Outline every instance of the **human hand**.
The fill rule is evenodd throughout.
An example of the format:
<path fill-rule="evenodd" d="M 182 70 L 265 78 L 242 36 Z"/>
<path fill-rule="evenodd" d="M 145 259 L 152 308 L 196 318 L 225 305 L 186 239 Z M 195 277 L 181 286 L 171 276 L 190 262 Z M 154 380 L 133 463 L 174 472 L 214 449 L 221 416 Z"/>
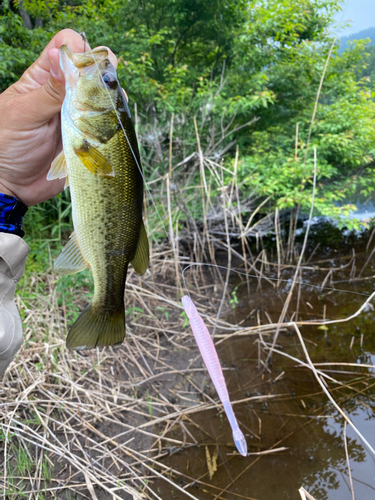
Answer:
<path fill-rule="evenodd" d="M 71 29 L 64 29 L 55 35 L 43 51 L 39 58 L 28 68 L 19 80 L 0 95 L 0 192 L 14 196 L 28 206 L 36 204 L 51 198 L 63 190 L 65 179 L 47 181 L 46 176 L 53 160 L 62 150 L 60 111 L 65 95 L 65 81 L 59 65 L 59 50 L 60 45 L 66 45 L 74 52 L 84 52 L 84 43 L 81 35 Z M 117 59 L 112 52 L 108 49 L 110 61 L 117 68 Z M 86 50 L 90 49 L 86 42 Z"/>

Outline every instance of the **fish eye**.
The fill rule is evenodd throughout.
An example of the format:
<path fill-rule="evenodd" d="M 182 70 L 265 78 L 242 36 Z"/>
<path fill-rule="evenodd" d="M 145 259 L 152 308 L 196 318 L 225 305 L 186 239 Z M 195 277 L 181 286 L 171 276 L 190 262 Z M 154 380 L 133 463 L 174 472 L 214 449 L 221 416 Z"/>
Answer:
<path fill-rule="evenodd" d="M 108 86 L 111 87 L 114 82 L 116 81 L 113 74 L 109 73 L 105 73 L 102 77 L 103 82 Z"/>

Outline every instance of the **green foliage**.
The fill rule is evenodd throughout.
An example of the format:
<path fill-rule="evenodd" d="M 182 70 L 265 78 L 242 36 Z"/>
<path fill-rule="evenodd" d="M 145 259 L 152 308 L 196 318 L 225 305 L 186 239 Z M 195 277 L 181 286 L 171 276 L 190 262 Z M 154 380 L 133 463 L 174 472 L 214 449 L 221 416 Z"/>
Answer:
<path fill-rule="evenodd" d="M 182 313 L 181 311 L 180 317 L 182 318 L 183 322 L 183 328 L 187 327 L 189 324 L 189 320 L 185 311 L 183 311 Z"/>
<path fill-rule="evenodd" d="M 42 500 L 48 497 L 46 489 L 50 486 L 52 475 L 52 462 L 45 453 L 42 460 L 37 460 L 33 449 L 28 447 L 27 443 L 17 439 L 14 434 L 8 434 L 9 452 L 9 458 L 7 466 L 6 498 L 10 500 L 29 498 L 29 485 L 25 479 L 32 474 L 40 473 L 41 483 L 39 486 L 38 498 Z M 28 425 L 40 425 L 39 418 L 30 420 L 25 419 L 24 423 Z M 2 441 L 5 437 L 2 433 L 1 439 Z"/>
<path fill-rule="evenodd" d="M 239 302 L 238 295 L 237 297 L 238 286 L 236 286 L 231 292 L 231 298 L 229 301 L 230 306 L 233 310 L 234 309 L 238 306 Z"/>
<path fill-rule="evenodd" d="M 0 84 L 3 89 L 16 80 L 57 30 L 68 27 L 85 32 L 91 45 L 109 45 L 119 58 L 118 75 L 130 98 L 130 106 L 137 114 L 142 156 L 147 178 L 151 180 L 165 174 L 169 161 L 169 133 L 173 114 L 173 163 L 177 164 L 197 151 L 194 121 L 196 117 L 202 149 L 206 155 L 218 161 L 229 152 L 226 167 L 231 168 L 231 155 L 235 142 L 240 146 L 239 178 L 243 191 L 254 190 L 261 196 L 272 196 L 273 205 L 286 210 L 300 203 L 304 211 L 311 205 L 313 162 L 313 147 L 317 150 L 318 190 L 315 204 L 317 212 L 342 217 L 353 208 L 346 200 L 359 192 L 365 196 L 374 190 L 373 156 L 375 151 L 374 103 L 372 89 L 366 84 L 374 71 L 375 51 L 359 41 L 340 54 L 330 29 L 334 15 L 341 7 L 341 0 L 211 0 L 153 0 L 149 2 L 129 0 L 51 0 L 44 2 L 37 0 L 3 2 L 1 7 Z M 307 139 L 322 73 L 332 45 L 333 49 L 326 73 L 307 152 Z M 52 237 L 59 239 L 66 226 L 55 227 L 52 222 L 50 228 L 45 225 L 44 232 L 54 231 Z M 39 227 L 40 214 L 36 208 L 28 221 Z M 54 210 L 54 202 L 47 202 L 48 210 Z M 298 122 L 297 155 L 295 134 Z M 56 215 L 63 215 L 66 205 Z M 185 171 L 192 164 L 186 161 Z"/>
<path fill-rule="evenodd" d="M 363 80 L 368 88 L 374 90 L 375 86 L 375 45 L 367 45 L 365 51 L 365 64 L 360 68 L 359 73 L 359 78 Z"/>

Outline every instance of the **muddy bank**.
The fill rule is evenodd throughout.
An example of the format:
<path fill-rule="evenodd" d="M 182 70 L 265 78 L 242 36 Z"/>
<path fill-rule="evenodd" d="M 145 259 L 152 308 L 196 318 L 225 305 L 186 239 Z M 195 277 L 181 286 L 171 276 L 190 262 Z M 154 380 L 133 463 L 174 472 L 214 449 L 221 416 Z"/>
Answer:
<path fill-rule="evenodd" d="M 351 499 L 344 445 L 343 422 L 308 369 L 297 361 L 306 359 L 294 330 L 286 326 L 281 329 L 270 366 L 264 366 L 276 328 L 269 323 L 277 322 L 289 291 L 295 271 L 295 261 L 279 257 L 271 239 L 259 238 L 246 265 L 254 277 L 248 279 L 232 270 L 225 295 L 226 271 L 195 267 L 185 274 L 189 291 L 212 332 L 216 323 L 215 338 L 237 417 L 247 439 L 250 454 L 246 459 L 237 454 L 228 423 L 204 368 L 180 302 L 181 290 L 176 285 L 175 264 L 172 251 L 164 248 L 154 250 L 151 271 L 141 279 L 129 272 L 126 295 L 127 338 L 121 347 L 90 351 L 82 355 L 66 350 L 65 340 L 71 309 L 61 289 L 77 291 L 77 308 L 84 299 L 69 276 L 56 281 L 54 273 L 35 274 L 28 282 L 31 294 L 17 299 L 25 324 L 25 344 L 6 375 L 0 395 L 2 433 L 0 455 L 7 467 L 0 480 L 7 498 L 17 500 L 39 489 L 46 498 L 76 499 L 93 497 L 92 490 L 99 500 L 153 498 L 157 495 L 164 500 L 186 497 L 185 491 L 197 499 L 299 499 L 298 489 L 303 485 L 318 500 Z M 300 321 L 342 318 L 356 311 L 373 290 L 374 272 L 371 256 L 375 243 L 370 233 L 359 238 L 325 228 L 323 237 L 317 242 L 312 234 L 303 265 L 286 318 Z M 313 363 L 324 373 L 330 393 L 373 445 L 374 370 L 372 366 L 375 352 L 373 324 L 374 312 L 370 304 L 363 313 L 349 322 L 322 328 L 316 326 L 300 326 Z M 356 498 L 371 498 L 374 493 L 373 461 L 352 430 L 347 428 L 347 444 Z M 232 257 L 232 268 L 244 272 L 244 262 Z M 300 250 L 302 235 L 297 236 L 293 249 L 295 259 Z M 216 259 L 226 266 L 227 252 L 217 253 Z M 180 263 L 189 262 L 190 256 L 184 255 Z M 50 291 L 41 295 L 38 286 Z M 221 317 L 216 318 L 222 303 Z"/>

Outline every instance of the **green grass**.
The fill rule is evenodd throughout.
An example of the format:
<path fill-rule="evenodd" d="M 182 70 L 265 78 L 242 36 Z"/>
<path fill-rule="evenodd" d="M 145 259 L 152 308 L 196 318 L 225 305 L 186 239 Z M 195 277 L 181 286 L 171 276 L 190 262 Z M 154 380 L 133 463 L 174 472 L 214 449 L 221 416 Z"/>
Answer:
<path fill-rule="evenodd" d="M 40 477 L 41 479 L 38 495 L 38 500 L 45 500 L 47 497 L 47 488 L 51 485 L 51 481 L 53 476 L 53 469 L 46 453 L 43 453 L 42 459 L 33 457 L 33 451 L 30 447 L 27 442 L 21 442 L 17 436 L 11 433 L 8 437 L 8 446 L 7 477 L 6 496 L 7 500 L 20 500 L 24 498 L 30 498 L 30 482 L 29 478 L 35 478 Z M 35 424 L 35 419 L 23 421 L 26 424 Z M 5 436 L 1 432 L 0 440 L 4 442 Z M 4 470 L 1 470 L 0 477 L 4 475 Z"/>

